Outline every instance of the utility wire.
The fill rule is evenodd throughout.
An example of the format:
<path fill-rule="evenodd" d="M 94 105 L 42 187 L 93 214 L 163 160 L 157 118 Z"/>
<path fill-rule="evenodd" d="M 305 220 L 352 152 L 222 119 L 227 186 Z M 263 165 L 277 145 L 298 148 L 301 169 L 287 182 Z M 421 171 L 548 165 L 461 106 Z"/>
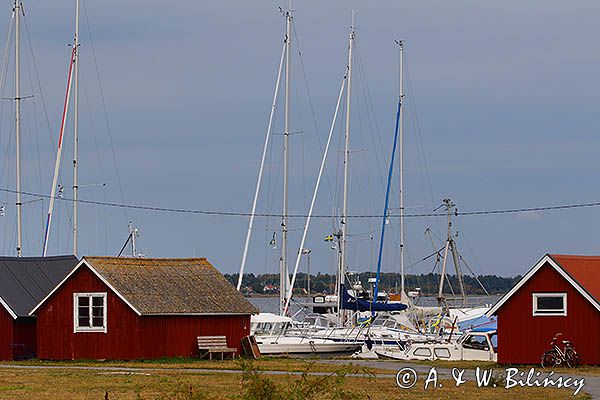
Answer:
<path fill-rule="evenodd" d="M 78 199 L 79 202 L 87 204 L 125 209 L 132 209 L 148 211 L 216 216 L 250 217 L 252 213 L 229 211 L 201 210 L 151 206 L 145 205 L 120 203 Z M 528 212 L 562 210 L 595 207 L 600 207 L 600 202 L 589 202 L 587 203 L 578 203 L 562 205 L 539 207 L 520 208 L 455 212 L 454 216 L 473 216 L 497 214 L 510 214 Z M 447 213 L 439 213 L 434 212 L 428 213 L 403 214 L 404 218 L 447 217 Z M 21 191 L 21 195 L 50 199 L 50 195 L 25 191 Z M 384 215 L 374 214 L 361 214 L 357 215 L 349 215 L 348 218 L 382 218 Z M 254 217 L 281 217 L 281 214 L 263 213 L 255 213 Z M 0 192 L 16 194 L 17 190 L 5 188 L 0 188 Z M 60 200 L 68 202 L 73 202 L 73 198 L 55 196 L 55 200 Z M 287 214 L 291 218 L 306 218 L 307 214 Z M 331 215 L 313 215 L 312 218 L 331 218 Z M 400 218 L 399 214 L 387 214 L 391 218 Z M 337 214 L 335 218 L 341 218 Z"/>

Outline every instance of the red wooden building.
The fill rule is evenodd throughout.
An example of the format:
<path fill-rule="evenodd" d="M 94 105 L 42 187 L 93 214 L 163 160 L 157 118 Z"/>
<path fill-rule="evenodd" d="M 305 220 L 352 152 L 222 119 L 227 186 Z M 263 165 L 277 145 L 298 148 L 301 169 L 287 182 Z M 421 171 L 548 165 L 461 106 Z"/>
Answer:
<path fill-rule="evenodd" d="M 241 350 L 241 338 L 250 334 L 250 315 L 258 311 L 205 259 L 153 259 L 98 257 L 84 257 L 77 266 L 34 310 L 38 320 L 37 346 L 39 359 L 146 359 L 168 357 L 191 357 L 197 354 L 197 336 L 223 335 L 227 337 L 227 345 Z"/>
<path fill-rule="evenodd" d="M 31 310 L 74 268 L 78 261 L 75 256 L 56 256 L 52 257 L 0 257 L 0 360 L 10 360 L 35 357 L 36 353 L 36 318 L 29 315 Z"/>
<path fill-rule="evenodd" d="M 552 255 L 547 254 L 504 296 L 489 310 L 488 315 L 497 315 L 498 329 L 498 362 L 504 364 L 539 364 L 543 353 L 550 348 L 550 342 L 557 333 L 563 333 L 563 340 L 570 340 L 579 354 L 581 364 L 600 364 L 600 256 Z"/>

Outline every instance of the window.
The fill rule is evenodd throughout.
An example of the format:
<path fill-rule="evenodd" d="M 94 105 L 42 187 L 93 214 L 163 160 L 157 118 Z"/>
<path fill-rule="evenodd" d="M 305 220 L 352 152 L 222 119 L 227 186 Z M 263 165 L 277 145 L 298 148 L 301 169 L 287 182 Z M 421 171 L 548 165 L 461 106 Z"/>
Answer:
<path fill-rule="evenodd" d="M 468 337 L 464 342 L 463 345 L 464 348 L 468 349 L 488 351 L 489 349 L 488 341 L 486 336 L 478 335 Z"/>
<path fill-rule="evenodd" d="M 444 358 L 449 359 L 451 355 L 449 349 L 445 348 L 435 348 L 434 351 L 435 356 L 438 358 Z"/>
<path fill-rule="evenodd" d="M 567 316 L 567 293 L 533 293 L 533 316 Z"/>
<path fill-rule="evenodd" d="M 412 353 L 416 356 L 427 357 L 431 357 L 431 351 L 429 348 L 425 348 L 421 347 L 419 348 L 418 348 Z"/>
<path fill-rule="evenodd" d="M 106 302 L 106 293 L 74 293 L 74 332 L 100 332 L 107 333 Z"/>

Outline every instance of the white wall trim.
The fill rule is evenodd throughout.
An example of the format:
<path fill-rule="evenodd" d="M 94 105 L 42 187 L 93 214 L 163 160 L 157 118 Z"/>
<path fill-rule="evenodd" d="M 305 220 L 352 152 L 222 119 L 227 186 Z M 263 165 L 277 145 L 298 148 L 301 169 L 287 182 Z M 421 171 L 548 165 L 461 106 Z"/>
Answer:
<path fill-rule="evenodd" d="M 536 317 L 537 316 L 545 317 L 548 316 L 567 316 L 567 292 L 533 292 L 532 295 L 532 316 Z M 544 297 L 562 297 L 563 301 L 563 311 L 555 313 L 550 313 L 539 310 L 537 306 L 537 299 Z"/>
<path fill-rule="evenodd" d="M 84 257 L 64 279 L 28 314 L 33 315 L 43 303 L 53 295 L 74 273 L 83 265 L 87 266 L 90 270 L 93 273 L 106 285 L 122 300 L 139 316 L 141 316 L 141 313 L 123 296 L 107 281 L 90 265 Z"/>
<path fill-rule="evenodd" d="M 17 315 L 16 314 L 2 298 L 1 296 L 0 298 L 0 302 L 11 316 L 13 319 L 17 319 Z"/>
<path fill-rule="evenodd" d="M 107 292 L 75 292 L 73 295 L 73 333 L 107 333 L 107 313 L 108 309 L 107 302 Z M 79 311 L 78 313 L 79 299 L 80 297 L 85 297 L 89 298 L 90 304 L 89 302 L 90 321 L 93 325 L 92 319 L 93 299 L 95 297 L 101 297 L 103 300 L 103 327 L 92 327 L 94 326 L 83 327 L 79 326 Z"/>
<path fill-rule="evenodd" d="M 600 303 L 591 296 L 556 262 L 552 258 L 549 254 L 545 254 L 530 270 L 512 289 L 496 302 L 492 307 L 485 315 L 489 317 L 495 314 L 504 303 L 528 281 L 541 267 L 547 263 L 551 266 L 564 278 L 585 298 L 600 312 Z"/>

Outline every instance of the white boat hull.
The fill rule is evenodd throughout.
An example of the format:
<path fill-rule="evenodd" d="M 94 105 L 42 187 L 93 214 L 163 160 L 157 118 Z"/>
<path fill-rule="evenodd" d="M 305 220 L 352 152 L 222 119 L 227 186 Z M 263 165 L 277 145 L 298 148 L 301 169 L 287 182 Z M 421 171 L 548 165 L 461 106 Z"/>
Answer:
<path fill-rule="evenodd" d="M 257 343 L 261 354 L 266 355 L 289 354 L 306 354 L 329 353 L 352 353 L 360 348 L 360 343 L 352 342 L 337 342 L 330 340 L 300 337 L 298 336 L 284 336 L 280 337 L 256 337 Z"/>

